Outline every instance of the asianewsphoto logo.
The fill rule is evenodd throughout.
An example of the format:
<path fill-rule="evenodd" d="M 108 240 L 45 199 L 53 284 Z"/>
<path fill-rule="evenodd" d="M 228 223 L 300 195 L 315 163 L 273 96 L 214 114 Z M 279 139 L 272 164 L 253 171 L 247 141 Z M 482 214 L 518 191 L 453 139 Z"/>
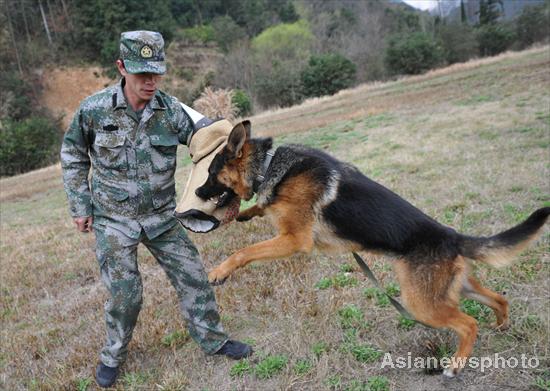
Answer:
<path fill-rule="evenodd" d="M 493 368 L 497 369 L 502 368 L 514 368 L 529 369 L 538 368 L 540 364 L 540 360 L 536 357 L 529 357 L 522 353 L 520 357 L 504 357 L 496 353 L 492 356 L 473 357 L 465 358 L 445 357 L 438 359 L 434 357 L 413 357 L 411 351 L 405 356 L 398 356 L 394 357 L 389 353 L 385 353 L 381 364 L 381 368 L 416 369 L 431 369 L 455 367 L 478 369 L 483 373 L 486 369 Z"/>

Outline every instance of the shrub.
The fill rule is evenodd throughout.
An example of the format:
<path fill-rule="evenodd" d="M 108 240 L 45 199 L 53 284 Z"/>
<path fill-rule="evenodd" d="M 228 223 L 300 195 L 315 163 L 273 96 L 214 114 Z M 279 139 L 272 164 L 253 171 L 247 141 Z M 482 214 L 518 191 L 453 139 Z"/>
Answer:
<path fill-rule="evenodd" d="M 483 56 L 493 56 L 505 51 L 510 47 L 514 40 L 514 33 L 511 28 L 504 24 L 500 23 L 489 24 L 478 27 L 477 38 L 479 53 Z"/>
<path fill-rule="evenodd" d="M 57 160 L 61 141 L 61 137 L 58 124 L 45 117 L 32 116 L 24 120 L 20 121 L 7 120 L 0 123 L 0 176 L 14 175 L 51 164 Z"/>
<path fill-rule="evenodd" d="M 550 39 L 550 29 L 548 26 L 548 22 L 550 19 L 550 1 L 538 6 L 528 6 L 524 8 L 521 14 L 517 19 L 516 24 L 516 36 L 520 47 L 524 48 L 536 42 L 542 41 Z"/>
<path fill-rule="evenodd" d="M 417 32 L 411 34 L 394 36 L 389 40 L 389 44 L 386 50 L 385 61 L 390 70 L 395 73 L 414 74 L 419 74 L 435 67 L 441 63 L 443 59 L 443 50 L 433 38 L 427 34 L 422 32 Z"/>
<path fill-rule="evenodd" d="M 454 23 L 443 24 L 439 26 L 437 34 L 438 39 L 440 40 L 443 51 L 444 57 L 447 63 L 451 64 L 459 62 L 464 62 L 478 54 L 478 46 L 474 30 L 472 27 L 464 23 L 452 22 Z"/>
<path fill-rule="evenodd" d="M 303 71 L 301 75 L 301 81 L 304 91 L 304 95 L 310 97 L 328 95 L 332 95 L 340 90 L 352 86 L 355 80 L 356 72 L 356 66 L 348 59 L 341 55 L 332 53 L 315 56 L 311 56 L 308 65 Z"/>
<path fill-rule="evenodd" d="M 224 118 L 231 121 L 235 118 L 236 108 L 233 106 L 232 99 L 233 94 L 231 90 L 221 89 L 215 90 L 209 87 L 206 87 L 198 99 L 193 102 L 193 107 L 198 111 L 211 119 Z"/>
<path fill-rule="evenodd" d="M 300 76 L 296 68 L 289 65 L 283 65 L 275 61 L 271 70 L 260 70 L 256 73 L 254 86 L 258 101 L 262 105 L 266 107 L 274 106 L 287 107 L 300 103 L 303 99 L 302 88 L 300 81 Z"/>
<path fill-rule="evenodd" d="M 250 115 L 252 112 L 252 103 L 251 98 L 247 95 L 245 91 L 236 88 L 233 92 L 232 103 L 234 107 L 235 107 L 237 111 L 236 115 L 242 117 Z"/>
<path fill-rule="evenodd" d="M 0 119 L 10 119 L 19 121 L 31 115 L 33 106 L 29 97 L 32 91 L 30 85 L 21 79 L 17 72 L 0 72 Z"/>

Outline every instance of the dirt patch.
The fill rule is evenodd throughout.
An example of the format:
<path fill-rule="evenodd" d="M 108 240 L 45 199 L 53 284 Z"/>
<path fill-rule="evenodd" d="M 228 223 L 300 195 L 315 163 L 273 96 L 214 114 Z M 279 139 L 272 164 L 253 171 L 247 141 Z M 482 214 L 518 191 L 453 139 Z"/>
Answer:
<path fill-rule="evenodd" d="M 43 88 L 43 92 L 40 100 L 40 104 L 46 107 L 57 116 L 63 116 L 62 122 L 64 129 L 68 126 L 74 113 L 83 99 L 88 96 L 102 89 L 114 81 L 102 75 L 102 70 L 98 67 L 86 67 L 74 68 L 63 68 L 47 69 L 43 71 L 41 78 Z"/>

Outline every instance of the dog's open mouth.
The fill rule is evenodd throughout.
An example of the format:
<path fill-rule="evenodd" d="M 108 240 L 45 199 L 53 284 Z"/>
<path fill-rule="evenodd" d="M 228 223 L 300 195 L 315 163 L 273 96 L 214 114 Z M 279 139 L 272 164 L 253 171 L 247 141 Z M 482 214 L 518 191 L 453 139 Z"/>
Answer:
<path fill-rule="evenodd" d="M 229 190 L 217 196 L 212 197 L 207 201 L 214 203 L 217 208 L 226 208 L 224 215 L 219 219 L 214 216 L 197 209 L 190 209 L 182 213 L 176 211 L 174 215 L 179 222 L 187 229 L 197 233 L 204 233 L 212 231 L 221 225 L 227 224 L 236 218 L 239 212 L 240 204 L 240 199 L 233 191 Z"/>

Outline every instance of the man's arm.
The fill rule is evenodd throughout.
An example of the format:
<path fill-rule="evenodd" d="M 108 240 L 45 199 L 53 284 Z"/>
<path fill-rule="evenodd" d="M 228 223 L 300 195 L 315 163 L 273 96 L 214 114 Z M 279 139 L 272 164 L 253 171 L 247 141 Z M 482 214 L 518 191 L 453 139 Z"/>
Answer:
<path fill-rule="evenodd" d="M 195 129 L 194 125 L 189 115 L 185 111 L 180 103 L 176 99 L 177 115 L 177 121 L 178 139 L 181 144 L 187 145 Z"/>
<path fill-rule="evenodd" d="M 88 181 L 88 177 L 90 166 L 90 159 L 88 153 L 88 133 L 85 128 L 82 111 L 79 109 L 75 115 L 67 132 L 65 133 L 61 149 L 61 165 L 63 173 L 63 178 L 64 186 L 69 202 L 70 213 L 77 227 L 80 232 L 91 232 L 92 228 L 92 215 L 91 194 Z"/>

